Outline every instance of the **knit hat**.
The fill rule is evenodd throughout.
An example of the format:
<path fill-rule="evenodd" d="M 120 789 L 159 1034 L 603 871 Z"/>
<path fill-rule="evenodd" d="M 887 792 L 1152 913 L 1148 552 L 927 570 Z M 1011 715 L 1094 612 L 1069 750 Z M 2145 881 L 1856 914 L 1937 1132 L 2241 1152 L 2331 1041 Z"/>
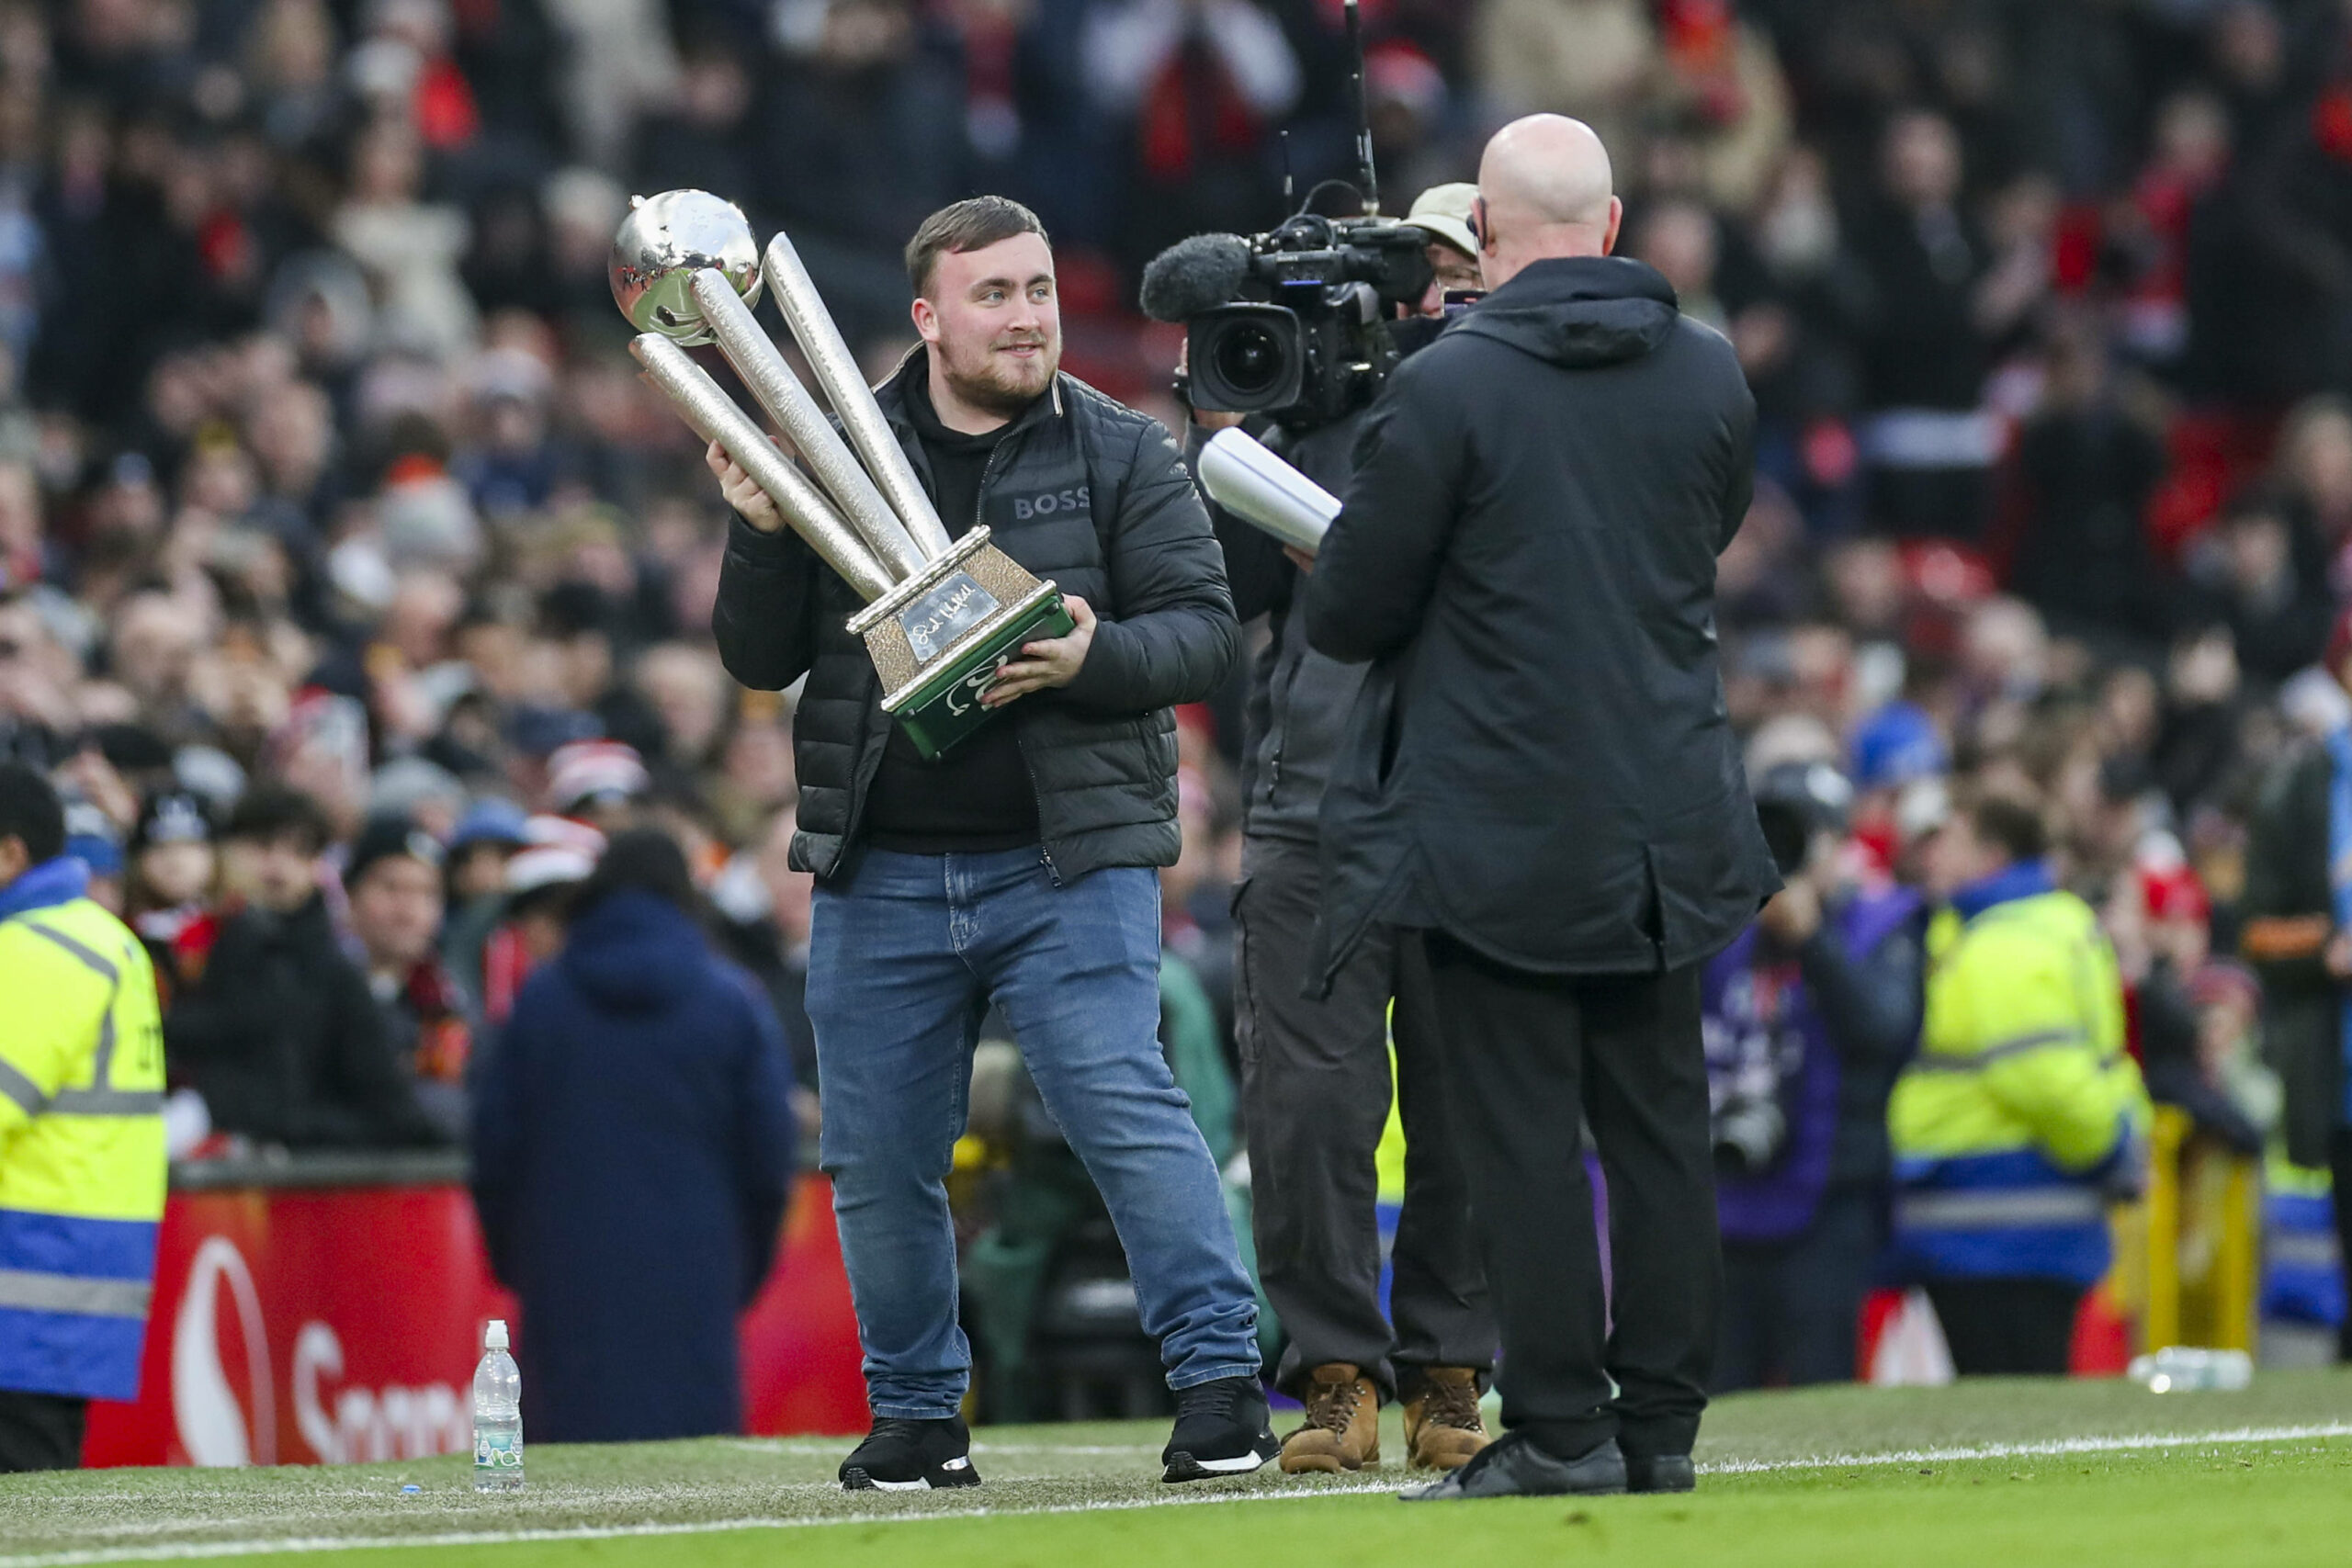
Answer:
<path fill-rule="evenodd" d="M 190 791 L 174 789 L 151 792 L 143 800 L 130 837 L 130 852 L 135 854 L 157 844 L 186 842 L 210 842 L 217 829 L 211 810 L 204 797 Z"/>
<path fill-rule="evenodd" d="M 94 875 L 119 876 L 124 868 L 123 853 L 114 824 L 102 809 L 86 800 L 73 799 L 65 803 L 64 818 L 66 832 L 64 854 L 82 860 Z"/>
<path fill-rule="evenodd" d="M 514 847 L 527 842 L 526 829 L 526 818 L 522 808 L 503 798 L 493 796 L 481 799 L 469 807 L 455 826 L 449 847 L 453 852 L 478 843 L 494 843 Z"/>
<path fill-rule="evenodd" d="M 346 889 L 355 888 L 373 866 L 385 860 L 406 855 L 437 871 L 447 856 L 439 841 L 404 816 L 379 816 L 369 819 L 354 842 L 342 877 Z"/>
<path fill-rule="evenodd" d="M 627 800 L 641 795 L 649 788 L 650 775 L 635 748 L 610 740 L 574 741 L 560 748 L 550 756 L 547 803 L 549 809 L 559 813 L 575 812 L 591 804 Z"/>
<path fill-rule="evenodd" d="M 1903 784 L 1916 778 L 1944 773 L 1951 768 L 1948 750 L 1929 714 L 1914 704 L 1900 701 L 1889 704 L 1862 723 L 1853 739 L 1852 782 L 1857 789 L 1866 792 Z"/>

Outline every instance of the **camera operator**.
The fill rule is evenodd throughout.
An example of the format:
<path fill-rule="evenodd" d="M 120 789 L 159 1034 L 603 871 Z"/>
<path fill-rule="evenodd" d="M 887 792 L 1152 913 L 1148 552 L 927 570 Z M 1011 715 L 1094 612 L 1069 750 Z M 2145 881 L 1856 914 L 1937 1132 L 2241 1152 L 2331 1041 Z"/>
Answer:
<path fill-rule="evenodd" d="M 1610 255 L 1622 221 L 1606 152 L 1589 127 L 1555 115 L 1510 123 L 1486 148 L 1475 215 L 1488 296 L 1395 373 L 1365 421 L 1345 506 L 1322 541 L 1303 601 L 1310 646 L 1337 660 L 1372 662 L 1327 785 L 1320 826 L 1326 894 L 1313 972 L 1323 986 L 1384 926 L 1420 931 L 1442 1029 L 1446 1089 L 1502 1343 L 1504 1437 L 1416 1498 L 1686 1490 L 1718 1326 L 1721 1285 L 1700 992 L 1700 966 L 1737 935 L 1779 882 L 1748 798 L 1725 708 L 1713 616 L 1715 558 L 1743 522 L 1751 494 L 1754 406 L 1730 344 L 1679 313 L 1674 291 L 1651 267 Z M 1577 1115 L 1587 1113 L 1609 1179 L 1614 1314 L 1605 1296 Z"/>
<path fill-rule="evenodd" d="M 1431 186 L 1414 201 L 1405 222 L 1422 229 L 1433 238 L 1424 251 L 1433 277 L 1417 310 L 1422 318 L 1443 319 L 1449 296 L 1484 293 L 1484 284 L 1477 259 L 1477 242 L 1468 227 L 1478 188 L 1466 181 Z"/>
<path fill-rule="evenodd" d="M 1244 864 L 1234 908 L 1238 937 L 1236 1009 L 1256 1243 L 1264 1289 L 1289 1337 L 1276 1383 L 1306 1406 L 1303 1425 L 1285 1438 L 1279 1463 L 1286 1472 L 1356 1471 L 1379 1460 L 1378 1405 L 1402 1398 L 1410 1465 L 1453 1470 L 1487 1442 L 1476 1401 L 1493 1366 L 1495 1331 L 1444 1116 L 1430 999 L 1419 946 L 1384 934 L 1352 953 L 1321 1001 L 1303 995 L 1321 890 L 1317 845 L 1322 790 L 1365 670 L 1312 651 L 1296 604 L 1301 574 L 1272 536 L 1211 506 L 1239 618 L 1268 617 L 1270 637 L 1252 674 L 1245 730 Z M 1411 310 L 1442 315 L 1445 278 L 1476 277 L 1475 246 L 1464 222 L 1476 187 L 1455 184 L 1425 193 L 1408 220 L 1438 236 L 1427 247 L 1435 281 Z M 1408 1142 L 1406 1186 L 1394 1247 L 1390 1314 L 1382 1313 L 1375 1156 L 1391 1105 L 1390 1000 L 1394 999 L 1395 1091 Z M 1262 439 L 1320 485 L 1344 491 L 1363 408 L 1310 430 L 1270 423 Z M 1204 431 L 1240 423 L 1241 415 L 1194 412 L 1193 455 Z"/>
<path fill-rule="evenodd" d="M 1854 1376 L 1859 1315 L 1885 1245 L 1890 1163 L 1885 1111 L 1897 1071 L 1917 1038 L 1921 1005 L 1923 912 L 1919 898 L 1906 888 L 1871 894 L 1850 885 L 1838 871 L 1852 787 L 1827 761 L 1787 761 L 1765 770 L 1753 784 L 1760 826 L 1786 883 L 1748 931 L 1705 967 L 1702 996 L 1725 1276 L 1725 1307 L 1713 1391 L 1845 1381 Z"/>

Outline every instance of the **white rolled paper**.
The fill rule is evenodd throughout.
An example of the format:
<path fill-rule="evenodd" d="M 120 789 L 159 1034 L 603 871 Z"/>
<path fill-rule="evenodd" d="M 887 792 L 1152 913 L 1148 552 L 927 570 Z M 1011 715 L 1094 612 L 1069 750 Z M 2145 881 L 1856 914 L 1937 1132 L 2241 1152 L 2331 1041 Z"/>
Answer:
<path fill-rule="evenodd" d="M 1343 502 L 1237 426 L 1217 432 L 1204 447 L 1196 466 L 1200 484 L 1210 499 L 1228 512 L 1288 545 L 1311 554 L 1317 552 L 1332 519 L 1340 512 Z"/>

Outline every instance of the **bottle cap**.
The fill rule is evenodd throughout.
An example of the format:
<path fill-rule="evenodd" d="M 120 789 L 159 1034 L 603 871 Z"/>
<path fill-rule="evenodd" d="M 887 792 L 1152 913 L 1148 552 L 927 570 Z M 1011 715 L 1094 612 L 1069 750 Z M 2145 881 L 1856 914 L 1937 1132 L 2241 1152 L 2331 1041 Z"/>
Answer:
<path fill-rule="evenodd" d="M 485 1348 L 492 1350 L 503 1350 L 509 1348 L 509 1332 L 506 1321 L 499 1319 L 489 1320 L 485 1338 Z"/>

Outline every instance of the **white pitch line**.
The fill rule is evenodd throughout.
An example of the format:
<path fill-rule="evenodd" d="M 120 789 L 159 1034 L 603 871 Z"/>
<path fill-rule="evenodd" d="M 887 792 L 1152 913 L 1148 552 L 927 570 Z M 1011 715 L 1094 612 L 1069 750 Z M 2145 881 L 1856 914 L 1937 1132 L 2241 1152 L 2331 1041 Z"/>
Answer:
<path fill-rule="evenodd" d="M 150 1548 L 78 1550 L 0 1557 L 0 1568 L 96 1568 L 113 1563 L 198 1561 L 237 1556 L 400 1549 L 423 1549 L 706 1535 L 755 1530 L 1081 1514 L 1231 1503 L 1270 1503 L 1396 1491 L 1390 1482 L 1363 1482 L 1292 1490 L 1234 1494 L 1193 1493 L 1163 1497 L 993 1508 L 986 1506 L 940 1510 L 537 1529 L 401 1536 L 308 1538 L 185 1543 Z M 2352 1422 L 2293 1427 L 2233 1428 L 2197 1434 L 2143 1434 L 1761 1461 L 1723 1461 L 1700 1467 L 1704 1474 L 1733 1474 L 2090 1454 L 2096 1453 L 2295 1441 L 2352 1436 Z"/>
<path fill-rule="evenodd" d="M 1234 1503 L 1282 1502 L 1397 1490 L 1388 1483 L 1361 1483 L 1294 1490 L 1229 1494 L 1194 1493 L 1166 1497 L 995 1508 L 988 1507 L 788 1517 L 747 1517 L 739 1519 L 376 1537 L 332 1537 L 185 1543 L 151 1549 L 101 1549 L 0 1557 L 0 1568 L 88 1568 L 109 1563 L 201 1560 L 235 1556 L 405 1548 L 436 1548 L 686 1536 L 854 1524 L 1048 1516 Z"/>
<path fill-rule="evenodd" d="M 1701 1473 L 1720 1474 L 1757 1473 L 1799 1470 L 1886 1466 L 2172 1449 L 2205 1445 L 2237 1445 L 2352 1436 L 2352 1423 L 2263 1428 L 2245 1427 L 2192 1435 L 2150 1434 L 2055 1439 L 2017 1444 L 1994 1444 L 1877 1453 L 1812 1457 L 1782 1461 L 1726 1461 L 1700 1465 Z"/>

